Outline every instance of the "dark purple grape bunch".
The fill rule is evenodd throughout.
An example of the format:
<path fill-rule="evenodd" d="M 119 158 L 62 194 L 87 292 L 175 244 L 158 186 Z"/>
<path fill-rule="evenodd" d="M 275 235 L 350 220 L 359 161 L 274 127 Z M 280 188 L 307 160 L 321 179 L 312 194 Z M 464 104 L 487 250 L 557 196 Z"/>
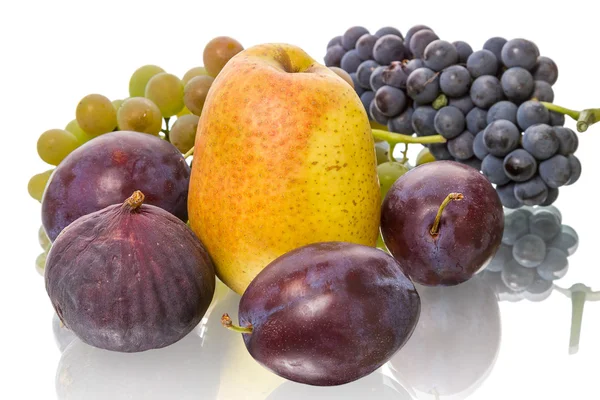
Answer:
<path fill-rule="evenodd" d="M 549 297 L 553 290 L 553 282 L 564 277 L 569 270 L 568 257 L 576 251 L 579 241 L 578 235 L 572 227 L 562 224 L 562 216 L 559 210 L 553 206 L 546 207 L 523 207 L 517 210 L 506 210 L 505 217 L 505 226 L 501 246 L 492 260 L 481 273 L 484 279 L 494 288 L 500 300 L 513 301 L 519 301 L 525 299 L 532 301 L 541 301 Z"/>

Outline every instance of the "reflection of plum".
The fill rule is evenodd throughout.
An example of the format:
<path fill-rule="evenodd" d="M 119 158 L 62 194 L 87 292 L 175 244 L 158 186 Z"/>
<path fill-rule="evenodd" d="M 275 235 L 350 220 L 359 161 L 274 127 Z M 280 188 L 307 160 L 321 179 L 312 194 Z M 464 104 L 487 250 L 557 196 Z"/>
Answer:
<path fill-rule="evenodd" d="M 495 293 L 482 277 L 478 275 L 466 282 L 454 287 L 417 287 L 422 303 L 420 319 L 412 336 L 403 348 L 392 357 L 390 364 L 394 374 L 402 383 L 420 393 L 440 395 L 440 398 L 456 395 L 463 398 L 477 388 L 490 373 L 499 350 L 501 333 L 500 313 Z"/>
<path fill-rule="evenodd" d="M 76 339 L 75 334 L 70 330 L 64 326 L 60 320 L 56 312 L 53 317 L 52 323 L 52 327 L 55 341 L 60 351 L 63 352 L 72 341 Z"/>
<path fill-rule="evenodd" d="M 136 353 L 119 353 L 96 348 L 88 345 L 77 339 L 73 340 L 63 353 L 56 373 L 56 388 L 59 399 L 83 399 L 87 400 L 100 399 L 104 400 L 131 399 L 196 399 L 200 398 L 215 399 L 219 383 L 219 375 L 199 336 L 193 332 L 177 342 L 164 348 Z"/>
<path fill-rule="evenodd" d="M 278 387 L 266 400 L 367 400 L 410 400 L 411 396 L 402 386 L 377 370 L 369 375 L 347 384 L 330 387 L 319 387 L 296 383 L 297 382 L 287 381 Z"/>

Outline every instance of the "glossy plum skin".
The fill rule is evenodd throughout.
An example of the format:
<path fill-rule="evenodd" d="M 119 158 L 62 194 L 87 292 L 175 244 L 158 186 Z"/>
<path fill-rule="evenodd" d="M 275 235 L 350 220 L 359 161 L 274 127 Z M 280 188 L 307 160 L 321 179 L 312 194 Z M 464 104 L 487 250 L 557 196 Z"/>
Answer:
<path fill-rule="evenodd" d="M 287 253 L 275 260 L 260 272 L 244 293 L 239 306 L 239 322 L 242 327 L 253 326 L 253 332 L 243 334 L 245 344 L 251 356 L 271 371 L 289 380 L 316 386 L 332 386 L 352 382 L 373 372 L 387 361 L 410 337 L 417 323 L 420 311 L 420 299 L 413 284 L 404 274 L 395 260 L 385 252 L 372 247 L 342 242 L 323 242 L 304 246 Z"/>
<path fill-rule="evenodd" d="M 149 205 L 143 205 L 134 211 L 125 204 L 117 204 L 79 218 L 62 231 L 53 244 L 47 259 L 45 274 L 46 291 L 60 320 L 82 341 L 94 347 L 121 352 L 136 352 L 165 347 L 180 340 L 200 322 L 212 299 L 215 287 L 214 265 L 202 244 L 185 223 L 163 209 Z"/>
<path fill-rule="evenodd" d="M 494 255 L 501 242 L 504 225 L 503 209 L 497 193 L 489 181 L 477 169 L 452 161 L 438 161 L 419 166 L 410 171 L 397 180 L 389 191 L 382 205 L 381 222 L 381 233 L 387 247 L 391 253 L 399 262 L 405 272 L 414 282 L 428 286 L 443 286 L 456 285 L 466 281 L 487 265 Z M 450 202 L 443 212 L 438 234 L 433 236 L 430 232 L 439 208 L 449 193 L 463 193 L 464 199 Z"/>
<path fill-rule="evenodd" d="M 187 221 L 187 203 L 190 169 L 180 151 L 167 141 L 148 134 L 128 131 L 118 131 L 105 134 L 95 138 L 73 151 L 56 169 L 52 175 L 42 201 L 42 224 L 52 242 L 64 228 L 81 216 L 100 210 L 110 205 L 121 203 L 136 190 L 141 190 L 146 196 L 146 204 L 154 205 L 169 211 L 183 221 Z"/>

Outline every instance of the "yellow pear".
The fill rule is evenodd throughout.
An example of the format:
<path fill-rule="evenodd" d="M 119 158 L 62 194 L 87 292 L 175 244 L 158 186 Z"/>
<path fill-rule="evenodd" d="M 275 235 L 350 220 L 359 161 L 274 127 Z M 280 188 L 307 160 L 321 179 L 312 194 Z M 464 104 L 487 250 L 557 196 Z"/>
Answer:
<path fill-rule="evenodd" d="M 189 219 L 193 230 L 203 242 L 214 261 L 218 277 L 235 292 L 242 294 L 254 277 L 275 258 L 298 247 L 315 242 L 342 241 L 375 246 L 379 228 L 380 198 L 373 138 L 368 117 L 360 99 L 352 88 L 332 70 L 318 63 L 298 47 L 286 44 L 263 44 L 241 51 L 227 63 L 210 88 L 198 126 L 188 201 Z"/>

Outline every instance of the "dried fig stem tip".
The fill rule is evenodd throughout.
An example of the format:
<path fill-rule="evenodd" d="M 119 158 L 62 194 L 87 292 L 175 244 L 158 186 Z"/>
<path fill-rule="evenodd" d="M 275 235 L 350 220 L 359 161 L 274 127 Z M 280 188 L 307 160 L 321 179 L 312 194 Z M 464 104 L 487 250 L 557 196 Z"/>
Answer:
<path fill-rule="evenodd" d="M 442 214 L 447 205 L 452 201 L 458 201 L 464 198 L 463 194 L 459 193 L 450 193 L 444 200 L 440 206 L 435 219 L 432 227 L 430 233 L 432 236 L 436 236 L 439 232 L 439 225 L 441 220 Z"/>
<path fill-rule="evenodd" d="M 145 198 L 144 194 L 141 191 L 137 190 L 125 201 L 125 205 L 129 207 L 131 210 L 135 210 L 139 208 L 143 203 Z"/>
<path fill-rule="evenodd" d="M 241 327 L 234 325 L 230 317 L 226 312 L 222 317 L 221 320 L 222 325 L 226 328 L 235 332 L 242 333 L 247 333 L 249 334 L 253 332 L 253 328 L 252 325 L 251 325 L 247 327 Z"/>

